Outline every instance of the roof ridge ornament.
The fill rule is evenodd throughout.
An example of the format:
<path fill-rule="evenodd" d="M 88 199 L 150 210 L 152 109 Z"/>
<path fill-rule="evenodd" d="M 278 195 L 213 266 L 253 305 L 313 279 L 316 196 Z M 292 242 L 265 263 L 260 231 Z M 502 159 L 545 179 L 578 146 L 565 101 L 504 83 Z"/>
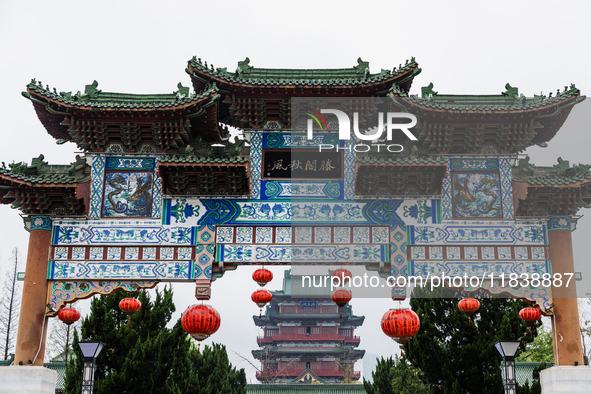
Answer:
<path fill-rule="evenodd" d="M 237 77 L 241 76 L 251 70 L 254 67 L 249 65 L 250 61 L 249 57 L 246 57 L 244 61 L 240 61 L 238 62 L 238 66 L 236 71 L 235 74 Z"/>
<path fill-rule="evenodd" d="M 364 77 L 368 75 L 369 75 L 369 62 L 363 61 L 360 56 L 357 60 L 358 64 L 358 65 L 353 67 L 356 73 Z"/>
<path fill-rule="evenodd" d="M 97 89 L 98 83 L 95 79 L 92 84 L 88 85 L 85 86 L 85 90 L 84 94 L 93 99 L 97 98 L 98 96 L 102 91 Z"/>
<path fill-rule="evenodd" d="M 434 85 L 431 81 L 428 86 L 424 87 L 421 88 L 421 94 L 422 98 L 428 98 L 437 96 L 438 92 L 437 92 L 433 90 Z"/>
<path fill-rule="evenodd" d="M 505 87 L 506 91 L 501 93 L 503 96 L 508 97 L 515 97 L 513 98 L 519 97 L 518 89 L 517 87 L 513 87 L 508 83 L 506 83 Z"/>

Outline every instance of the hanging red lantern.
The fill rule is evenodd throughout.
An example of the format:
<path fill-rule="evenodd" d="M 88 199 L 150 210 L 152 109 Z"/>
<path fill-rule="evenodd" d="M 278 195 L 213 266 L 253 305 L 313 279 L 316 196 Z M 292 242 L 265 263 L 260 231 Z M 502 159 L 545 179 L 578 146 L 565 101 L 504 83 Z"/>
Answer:
<path fill-rule="evenodd" d="M 531 328 L 532 325 L 541 318 L 541 312 L 538 308 L 532 307 L 528 307 L 520 310 L 519 315 L 520 318 L 526 322 L 527 322 L 529 330 L 530 336 L 532 335 Z"/>
<path fill-rule="evenodd" d="M 194 305 L 186 309 L 182 314 L 181 323 L 183 329 L 195 339 L 200 342 L 216 332 L 219 328 L 221 323 L 221 318 L 219 312 L 211 306 L 202 304 L 200 305 Z"/>
<path fill-rule="evenodd" d="M 334 291 L 331 295 L 331 297 L 332 301 L 336 303 L 340 308 L 344 307 L 352 298 L 352 296 L 351 292 L 345 289 L 339 289 Z M 342 310 L 341 308 L 340 314 L 340 318 L 342 318 Z"/>
<path fill-rule="evenodd" d="M 63 322 L 69 326 L 70 325 L 74 323 L 80 319 L 80 312 L 75 309 L 71 308 L 65 308 L 61 310 L 60 310 L 58 314 L 58 318 Z"/>
<path fill-rule="evenodd" d="M 416 335 L 420 328 L 420 320 L 417 314 L 410 309 L 391 309 L 383 315 L 381 322 L 381 327 L 384 333 L 400 344 L 403 344 L 409 341 L 412 337 Z"/>
<path fill-rule="evenodd" d="M 331 278 L 334 277 L 339 278 L 340 282 L 340 286 L 344 286 L 352 280 L 352 274 L 349 270 L 343 269 L 338 269 L 331 272 Z"/>
<path fill-rule="evenodd" d="M 58 318 L 67 325 L 67 332 L 66 345 L 65 358 L 67 363 L 68 359 L 69 341 L 69 335 L 70 325 L 74 323 L 80 319 L 80 313 L 78 310 L 71 308 L 65 308 L 60 310 L 58 314 Z"/>
<path fill-rule="evenodd" d="M 260 268 L 255 271 L 252 276 L 253 280 L 259 285 L 263 287 L 273 279 L 273 275 L 271 271 L 267 269 L 263 268 Z"/>
<path fill-rule="evenodd" d="M 138 300 L 134 298 L 125 298 L 120 301 L 119 306 L 122 311 L 128 316 L 128 327 L 130 320 L 131 316 L 141 308 L 141 302 Z"/>
<path fill-rule="evenodd" d="M 458 308 L 468 316 L 469 320 L 469 327 L 471 327 L 471 315 L 473 314 L 479 309 L 480 305 L 479 301 L 473 298 L 466 298 L 461 300 L 458 304 Z"/>
<path fill-rule="evenodd" d="M 261 308 L 260 311 L 259 318 L 263 317 L 262 316 L 262 308 L 273 299 L 272 295 L 269 291 L 262 289 L 259 290 L 255 291 L 251 296 L 252 301 L 256 303 L 259 308 Z"/>

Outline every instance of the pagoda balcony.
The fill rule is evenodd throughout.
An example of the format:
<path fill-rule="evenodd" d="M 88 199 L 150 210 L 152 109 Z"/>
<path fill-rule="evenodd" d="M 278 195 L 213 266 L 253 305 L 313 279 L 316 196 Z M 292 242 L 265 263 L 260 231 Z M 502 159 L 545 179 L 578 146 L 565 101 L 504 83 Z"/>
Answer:
<path fill-rule="evenodd" d="M 258 371 L 256 373 L 256 378 L 259 379 L 268 378 L 272 379 L 282 377 L 296 377 L 302 374 L 306 370 L 301 368 L 296 369 L 281 369 L 283 370 L 274 369 L 266 370 L 262 372 Z M 319 377 L 344 377 L 344 371 L 340 370 L 317 369 L 312 371 Z M 351 379 L 359 379 L 361 376 L 361 372 L 357 371 L 352 373 Z"/>
<path fill-rule="evenodd" d="M 257 337 L 257 344 L 259 345 L 268 344 L 279 341 L 343 341 L 348 344 L 351 344 L 357 346 L 360 344 L 360 336 L 349 336 L 334 334 L 275 334 L 277 335 L 262 337 Z"/>

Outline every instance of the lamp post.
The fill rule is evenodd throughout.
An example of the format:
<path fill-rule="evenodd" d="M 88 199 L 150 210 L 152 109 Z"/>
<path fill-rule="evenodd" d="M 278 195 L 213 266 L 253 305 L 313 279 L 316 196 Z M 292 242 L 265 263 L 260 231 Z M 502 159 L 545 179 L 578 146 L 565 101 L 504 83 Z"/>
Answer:
<path fill-rule="evenodd" d="M 495 342 L 495 346 L 503 358 L 504 367 L 505 385 L 505 394 L 517 394 L 516 385 L 515 364 L 514 357 L 520 344 L 520 341 L 514 340 L 506 340 L 502 341 Z"/>
<path fill-rule="evenodd" d="M 101 342 L 79 342 L 79 346 L 83 354 L 84 358 L 83 375 L 82 387 L 81 394 L 93 394 L 94 372 L 96 359 L 103 348 L 104 344 Z"/>

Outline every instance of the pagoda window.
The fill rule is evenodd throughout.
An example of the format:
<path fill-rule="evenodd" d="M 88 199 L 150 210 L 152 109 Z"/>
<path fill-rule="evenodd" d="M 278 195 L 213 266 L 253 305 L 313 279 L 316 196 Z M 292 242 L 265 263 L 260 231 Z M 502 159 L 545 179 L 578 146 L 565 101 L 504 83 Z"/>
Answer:
<path fill-rule="evenodd" d="M 279 334 L 279 330 L 278 328 L 275 328 L 271 329 L 266 329 L 265 336 L 267 337 L 271 337 Z"/>
<path fill-rule="evenodd" d="M 352 334 L 351 329 L 339 329 L 339 335 L 343 335 L 347 337 L 350 337 Z"/>
<path fill-rule="evenodd" d="M 319 335 L 320 333 L 320 327 L 311 327 L 311 334 L 314 335 Z"/>
<path fill-rule="evenodd" d="M 286 334 L 291 335 L 296 334 L 296 327 L 285 327 L 285 326 L 280 328 L 280 333 L 282 334 Z"/>
<path fill-rule="evenodd" d="M 280 312 L 283 313 L 296 313 L 297 311 L 297 307 L 294 305 L 282 305 L 280 308 Z"/>
<path fill-rule="evenodd" d="M 337 306 L 335 305 L 324 305 L 326 306 L 322 306 L 322 312 L 325 313 L 337 313 Z"/>
<path fill-rule="evenodd" d="M 322 363 L 317 361 L 316 362 L 312 362 L 311 364 L 311 368 L 314 372 L 314 370 L 318 370 L 322 368 L 321 367 Z"/>
<path fill-rule="evenodd" d="M 324 326 L 326 327 L 322 327 L 322 334 L 326 335 L 329 334 L 337 334 L 337 327 L 331 326 Z"/>
<path fill-rule="evenodd" d="M 306 334 L 306 328 L 308 327 L 297 327 L 297 333 L 298 335 L 302 335 Z"/>

